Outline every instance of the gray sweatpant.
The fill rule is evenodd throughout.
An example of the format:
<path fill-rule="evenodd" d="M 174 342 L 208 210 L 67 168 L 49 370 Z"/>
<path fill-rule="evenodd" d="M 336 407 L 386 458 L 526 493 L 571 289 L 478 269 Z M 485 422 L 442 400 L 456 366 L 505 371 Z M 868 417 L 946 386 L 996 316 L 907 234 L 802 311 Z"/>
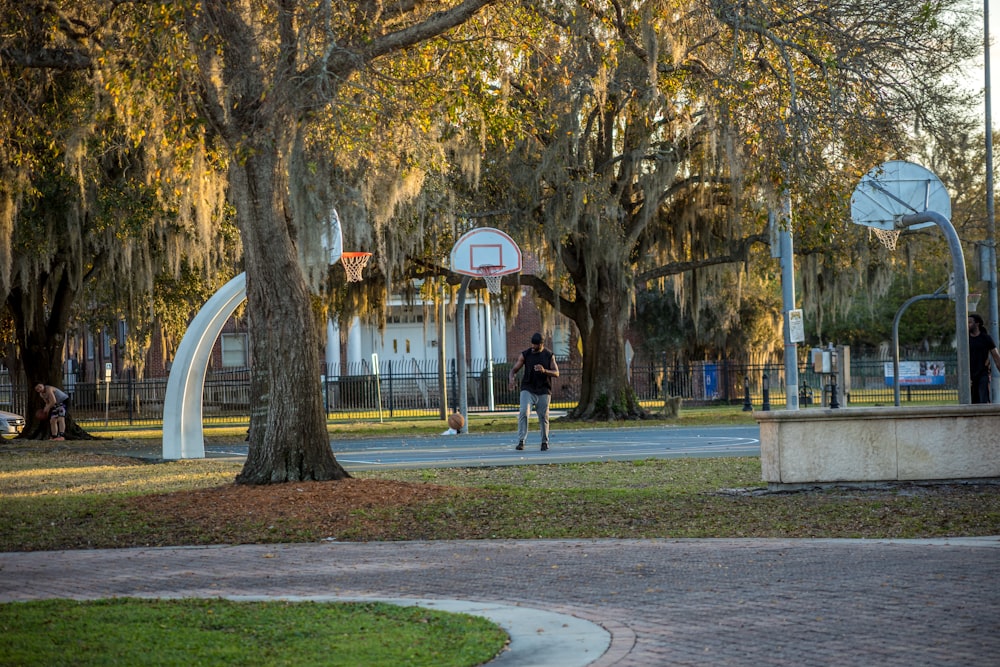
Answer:
<path fill-rule="evenodd" d="M 542 444 L 548 444 L 549 436 L 549 412 L 550 394 L 534 394 L 527 390 L 522 389 L 520 393 L 520 407 L 518 417 L 518 442 L 525 442 L 528 432 L 529 407 L 534 406 L 539 421 Z"/>

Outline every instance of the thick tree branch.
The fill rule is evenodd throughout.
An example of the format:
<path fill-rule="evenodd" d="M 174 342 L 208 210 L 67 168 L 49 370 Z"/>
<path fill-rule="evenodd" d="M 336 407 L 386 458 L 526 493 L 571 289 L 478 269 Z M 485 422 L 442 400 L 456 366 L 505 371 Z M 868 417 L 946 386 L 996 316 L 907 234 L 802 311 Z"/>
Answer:
<path fill-rule="evenodd" d="M 530 286 L 534 291 L 536 297 L 540 298 L 549 304 L 561 314 L 571 319 L 575 322 L 579 322 L 584 313 L 582 304 L 577 300 L 569 300 L 556 293 L 546 281 L 534 274 L 520 274 L 520 284 Z"/>
<path fill-rule="evenodd" d="M 673 262 L 641 273 L 636 276 L 635 283 L 641 285 L 657 279 L 690 271 L 701 268 L 723 264 L 743 262 L 747 260 L 751 245 L 755 243 L 767 244 L 770 242 L 768 236 L 763 233 L 746 237 L 735 242 L 729 253 L 701 259 L 679 262 Z"/>
<path fill-rule="evenodd" d="M 407 26 L 399 30 L 368 40 L 361 45 L 350 45 L 331 43 L 321 60 L 308 68 L 303 74 L 306 78 L 317 75 L 323 75 L 339 78 L 378 58 L 410 47 L 442 34 L 466 22 L 484 7 L 492 4 L 497 0 L 465 0 L 454 7 L 436 12 L 424 20 Z M 411 3 L 406 6 L 407 12 L 400 12 L 398 7 L 394 8 L 397 14 L 413 13 L 423 3 Z"/>

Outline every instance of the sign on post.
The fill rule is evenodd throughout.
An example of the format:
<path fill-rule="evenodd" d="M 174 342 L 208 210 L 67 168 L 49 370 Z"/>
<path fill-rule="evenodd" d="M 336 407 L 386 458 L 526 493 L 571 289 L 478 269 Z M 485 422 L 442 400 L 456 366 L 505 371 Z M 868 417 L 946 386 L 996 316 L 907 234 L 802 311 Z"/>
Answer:
<path fill-rule="evenodd" d="M 801 343 L 805 341 L 804 328 L 803 312 L 800 308 L 787 311 L 790 343 Z"/>

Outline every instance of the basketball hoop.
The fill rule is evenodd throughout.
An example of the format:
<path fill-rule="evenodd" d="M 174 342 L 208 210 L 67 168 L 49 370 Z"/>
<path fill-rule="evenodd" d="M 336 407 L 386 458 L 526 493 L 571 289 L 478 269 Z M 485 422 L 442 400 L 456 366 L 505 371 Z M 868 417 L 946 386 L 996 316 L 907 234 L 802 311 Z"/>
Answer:
<path fill-rule="evenodd" d="M 979 302 L 981 297 L 981 293 L 974 292 L 970 292 L 967 298 L 968 312 L 972 312 L 976 311 Z"/>
<path fill-rule="evenodd" d="M 359 282 L 363 280 L 362 271 L 368 262 L 372 254 L 369 252 L 343 252 L 341 255 L 341 261 L 344 267 L 347 277 L 347 282 Z"/>
<path fill-rule="evenodd" d="M 890 160 L 870 170 L 860 181 L 853 192 L 851 200 L 851 218 L 854 223 L 869 227 L 879 241 L 887 250 L 894 251 L 903 228 L 912 231 L 923 228 L 936 226 L 934 221 L 928 221 L 899 225 L 906 216 L 927 212 L 933 212 L 950 219 L 951 211 L 950 196 L 937 176 L 922 166 L 902 160 Z"/>
<path fill-rule="evenodd" d="M 501 291 L 501 286 L 502 276 L 495 273 L 504 267 L 497 265 L 483 265 L 477 267 L 478 272 L 485 282 L 489 293 L 493 295 L 498 295 Z"/>
<path fill-rule="evenodd" d="M 894 229 L 888 230 L 876 227 L 869 227 L 870 236 L 873 232 L 883 246 L 890 251 L 894 251 L 899 237 L 903 229 Z"/>

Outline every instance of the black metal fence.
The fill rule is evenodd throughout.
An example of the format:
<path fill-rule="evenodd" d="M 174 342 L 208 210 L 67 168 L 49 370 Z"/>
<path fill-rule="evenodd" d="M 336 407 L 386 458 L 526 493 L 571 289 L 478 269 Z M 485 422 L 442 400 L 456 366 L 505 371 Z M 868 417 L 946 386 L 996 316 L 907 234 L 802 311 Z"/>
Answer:
<path fill-rule="evenodd" d="M 436 362 L 407 362 L 383 362 L 377 375 L 365 363 L 345 368 L 331 367 L 320 377 L 326 409 L 330 420 L 371 420 L 397 417 L 434 418 L 445 408 L 450 411 L 458 407 L 458 371 L 453 361 L 444 369 L 444 396 L 441 391 L 442 379 Z M 786 403 L 784 364 L 749 365 L 728 361 L 676 365 L 632 363 L 630 382 L 642 404 L 653 411 L 662 407 L 667 397 L 681 396 L 685 404 L 748 404 L 755 410 L 763 407 L 766 382 L 769 408 L 782 409 Z M 106 383 L 76 383 L 65 388 L 72 393 L 71 410 L 75 419 L 83 424 L 118 426 L 153 426 L 162 423 L 167 378 L 140 380 L 125 378 Z M 248 423 L 251 403 L 249 370 L 208 373 L 203 393 L 203 419 L 207 424 Z M 520 391 L 508 389 L 509 362 L 494 361 L 491 382 L 485 361 L 471 363 L 467 373 L 467 403 L 470 412 L 487 412 L 491 406 L 496 412 L 517 411 Z M 879 360 L 852 360 L 844 407 L 851 405 L 893 405 L 893 386 L 886 379 L 887 362 Z M 902 386 L 901 403 L 957 402 L 955 359 L 944 359 L 946 366 L 942 384 Z M 580 396 L 581 366 L 560 360 L 560 377 L 553 382 L 553 409 L 575 408 Z M 818 374 L 803 364 L 798 379 L 800 407 L 822 406 L 829 403 L 831 376 Z M 0 407 L 23 415 L 39 406 L 25 404 L 25 389 L 0 373 Z"/>

